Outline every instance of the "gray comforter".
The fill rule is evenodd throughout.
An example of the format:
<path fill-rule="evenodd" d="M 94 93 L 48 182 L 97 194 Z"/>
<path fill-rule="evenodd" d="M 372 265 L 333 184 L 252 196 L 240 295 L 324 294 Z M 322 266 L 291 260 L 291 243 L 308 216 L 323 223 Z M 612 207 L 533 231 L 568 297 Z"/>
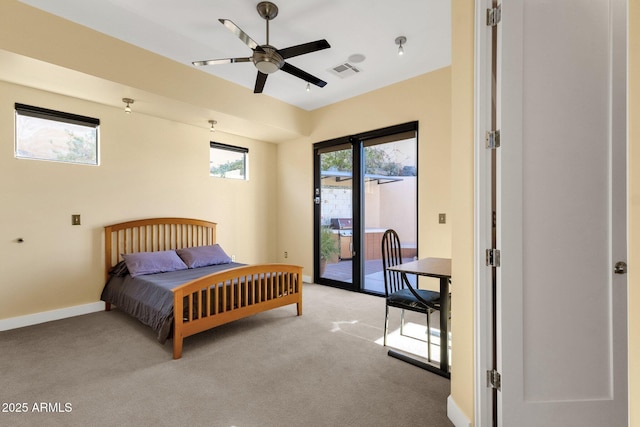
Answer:
<path fill-rule="evenodd" d="M 112 276 L 103 289 L 101 300 L 117 306 L 119 310 L 123 311 L 134 317 L 144 324 L 150 326 L 158 335 L 158 340 L 163 344 L 170 335 L 173 318 L 173 289 L 183 284 L 209 274 L 245 265 L 238 263 L 230 263 L 177 271 L 139 276 L 133 278 L 128 274 L 122 277 Z"/>

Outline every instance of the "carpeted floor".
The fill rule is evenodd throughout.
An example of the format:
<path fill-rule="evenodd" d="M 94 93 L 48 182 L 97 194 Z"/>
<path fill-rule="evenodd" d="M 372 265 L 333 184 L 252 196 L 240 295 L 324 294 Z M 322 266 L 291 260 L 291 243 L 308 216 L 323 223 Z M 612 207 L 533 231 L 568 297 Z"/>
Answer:
<path fill-rule="evenodd" d="M 159 345 L 151 330 L 118 311 L 96 313 L 0 333 L 0 370 L 2 378 L 0 392 L 0 425 L 7 426 L 328 426 L 452 426 L 446 415 L 446 399 L 450 392 L 449 380 L 387 356 L 387 349 L 374 342 L 382 336 L 384 298 L 349 292 L 319 285 L 305 284 L 303 316 L 297 318 L 295 306 L 284 307 L 208 331 L 185 340 L 183 359 L 171 360 L 171 344 Z M 393 317 L 397 328 L 399 314 L 396 310 Z"/>

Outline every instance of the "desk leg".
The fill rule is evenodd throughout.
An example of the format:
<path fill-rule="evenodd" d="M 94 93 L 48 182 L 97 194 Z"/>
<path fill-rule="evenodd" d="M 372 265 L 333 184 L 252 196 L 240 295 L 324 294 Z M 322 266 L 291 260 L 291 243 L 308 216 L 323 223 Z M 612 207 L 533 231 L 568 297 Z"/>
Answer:
<path fill-rule="evenodd" d="M 445 372 L 449 373 L 448 348 L 448 320 L 450 308 L 449 287 L 448 278 L 440 278 L 440 294 L 441 298 L 440 317 L 440 369 Z"/>
<path fill-rule="evenodd" d="M 415 359 L 404 354 L 393 350 L 388 350 L 388 356 L 398 359 L 415 366 L 441 376 L 445 378 L 450 379 L 450 373 L 444 371 L 438 367 L 432 365 Z"/>

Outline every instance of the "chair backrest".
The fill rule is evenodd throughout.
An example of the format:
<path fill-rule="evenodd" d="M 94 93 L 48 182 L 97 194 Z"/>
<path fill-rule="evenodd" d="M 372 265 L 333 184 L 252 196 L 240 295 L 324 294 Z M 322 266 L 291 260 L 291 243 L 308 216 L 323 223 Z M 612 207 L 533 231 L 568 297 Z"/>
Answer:
<path fill-rule="evenodd" d="M 396 231 L 392 229 L 385 230 L 382 240 L 382 258 L 385 289 L 385 293 L 387 297 L 393 293 L 404 288 L 404 284 L 401 273 L 393 271 L 388 271 L 388 267 L 397 265 L 402 263 L 401 248 L 400 240 Z"/>

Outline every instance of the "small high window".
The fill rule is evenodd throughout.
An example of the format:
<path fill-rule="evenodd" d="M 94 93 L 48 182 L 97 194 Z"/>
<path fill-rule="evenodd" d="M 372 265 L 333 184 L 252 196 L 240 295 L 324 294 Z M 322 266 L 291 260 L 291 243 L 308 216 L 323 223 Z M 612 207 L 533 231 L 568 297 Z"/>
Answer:
<path fill-rule="evenodd" d="M 16 121 L 15 158 L 52 161 L 92 165 L 98 165 L 98 132 L 100 121 L 98 119 L 16 103 L 15 107 Z"/>
<path fill-rule="evenodd" d="M 235 179 L 248 180 L 248 150 L 249 149 L 220 143 L 210 142 L 210 176 Z"/>

